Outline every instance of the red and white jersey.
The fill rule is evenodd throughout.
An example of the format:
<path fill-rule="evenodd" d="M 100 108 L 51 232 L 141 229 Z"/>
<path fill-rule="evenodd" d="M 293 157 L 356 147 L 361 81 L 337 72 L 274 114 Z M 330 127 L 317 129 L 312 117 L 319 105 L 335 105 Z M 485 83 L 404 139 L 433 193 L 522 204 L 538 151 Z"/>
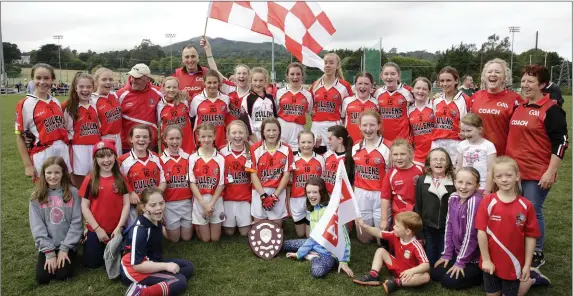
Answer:
<path fill-rule="evenodd" d="M 424 163 L 428 154 L 431 149 L 431 145 L 433 138 L 433 132 L 435 125 L 435 120 L 434 111 L 431 103 L 427 103 L 424 107 L 421 108 L 414 105 L 409 106 L 408 110 L 408 114 L 414 149 L 414 160 L 417 162 Z"/>
<path fill-rule="evenodd" d="M 320 80 L 312 84 L 310 90 L 313 95 L 313 112 L 312 121 L 322 122 L 323 121 L 337 121 L 341 119 L 341 112 L 342 102 L 346 97 L 353 96 L 351 86 L 347 81 L 337 78 L 334 82 L 331 87 L 327 88 L 324 84 L 322 77 Z M 315 86 L 315 83 L 319 84 Z"/>
<path fill-rule="evenodd" d="M 247 164 L 247 172 L 256 173 L 263 187 L 277 188 L 284 173 L 291 170 L 291 168 L 293 161 L 293 153 L 291 147 L 281 142 L 278 143 L 276 149 L 272 152 L 268 150 L 264 142 L 265 141 L 259 141 L 251 147 L 251 162 Z"/>
<path fill-rule="evenodd" d="M 294 161 L 292 166 L 291 181 L 291 185 L 290 198 L 303 198 L 306 196 L 305 187 L 306 182 L 312 177 L 321 177 L 325 168 L 325 162 L 323 157 L 315 153 L 307 160 L 302 157 L 300 153 L 294 157 Z"/>
<path fill-rule="evenodd" d="M 430 263 L 425 252 L 424 248 L 418 240 L 413 236 L 409 242 L 404 242 L 394 234 L 394 232 L 381 231 L 381 235 L 382 239 L 388 240 L 389 244 L 393 247 L 395 260 L 397 260 L 397 266 L 405 267 L 403 269 L 408 269 L 413 268 L 423 263 Z"/>
<path fill-rule="evenodd" d="M 160 126 L 160 134 L 163 135 L 163 132 L 168 125 L 176 125 L 180 127 L 182 131 L 182 139 L 181 148 L 187 153 L 191 153 L 195 151 L 195 145 L 193 129 L 192 130 L 189 112 L 188 101 L 183 101 L 176 105 L 166 101 L 164 97 L 158 104 L 157 109 L 157 121 Z M 166 149 L 166 144 L 162 139 L 163 149 Z"/>
<path fill-rule="evenodd" d="M 459 140 L 460 127 L 461 121 L 468 111 L 469 106 L 467 102 L 470 100 L 468 96 L 462 92 L 460 90 L 454 97 L 451 103 L 447 101 L 444 94 L 437 98 L 433 101 L 433 108 L 436 121 L 433 133 L 433 140 L 442 139 L 454 139 Z"/>
<path fill-rule="evenodd" d="M 163 97 L 163 94 L 149 83 L 143 91 L 133 91 L 128 81 L 128 84 L 117 92 L 121 108 L 122 118 L 122 129 L 121 131 L 122 147 L 131 147 L 131 143 L 129 141 L 129 133 L 131 128 L 139 124 L 144 124 L 150 127 L 152 131 L 150 147 L 155 147 L 158 141 L 157 126 L 157 105 Z"/>
<path fill-rule="evenodd" d="M 35 137 L 34 147 L 28 152 L 33 153 L 38 152 L 46 149 L 56 141 L 60 140 L 66 143 L 68 142 L 68 137 L 62 109 L 60 103 L 56 98 L 49 96 L 47 100 L 40 99 L 30 94 L 29 94 L 18 103 L 16 108 L 15 129 L 16 134 L 20 134 L 27 131 L 31 132 Z"/>
<path fill-rule="evenodd" d="M 172 76 L 176 77 L 179 81 L 179 89 L 187 91 L 189 95 L 189 99 L 191 102 L 194 97 L 202 92 L 204 88 L 204 83 L 203 78 L 204 74 L 208 71 L 208 68 L 197 65 L 198 71 L 196 72 L 190 73 L 183 67 L 181 68 L 177 68 L 175 72 Z"/>
<path fill-rule="evenodd" d="M 219 147 L 225 145 L 226 141 L 226 137 L 225 124 L 229 106 L 229 97 L 221 93 L 218 94 L 217 98 L 213 99 L 208 98 L 205 92 L 200 93 L 192 101 L 190 107 L 190 117 L 194 119 L 194 132 L 201 123 L 210 123 L 214 125 L 216 129 L 215 147 Z"/>
<path fill-rule="evenodd" d="M 384 85 L 375 92 L 374 97 L 377 101 L 382 123 L 383 130 L 385 139 L 391 142 L 398 138 L 409 140 L 410 138 L 410 132 L 407 113 L 408 105 L 409 103 L 414 101 L 412 94 L 400 84 L 395 91 L 388 91 Z"/>
<path fill-rule="evenodd" d="M 223 195 L 223 199 L 226 201 L 243 201 L 250 202 L 252 197 L 251 180 L 250 174 L 246 170 L 246 165 L 248 160 L 250 160 L 250 152 L 246 148 L 241 151 L 233 151 L 230 144 L 227 144 L 226 146 L 220 149 L 220 153 L 225 157 L 225 174 L 226 178 L 225 183 L 225 189 Z"/>
<path fill-rule="evenodd" d="M 472 95 L 472 113 L 479 114 L 483 123 L 483 137 L 493 143 L 495 146 L 498 156 L 505 155 L 507 139 L 509 131 L 510 120 L 514 112 L 515 107 L 524 101 L 520 95 L 512 91 L 504 90 L 495 94 L 491 94 L 486 90 L 481 90 Z"/>
<path fill-rule="evenodd" d="M 92 101 L 95 105 L 97 112 L 100 124 L 100 131 L 102 136 L 109 135 L 113 135 L 120 134 L 122 129 L 121 110 L 118 97 L 115 92 L 111 92 L 107 95 L 100 95 L 96 93 L 92 93 Z"/>
<path fill-rule="evenodd" d="M 201 154 L 202 149 L 200 149 L 189 157 L 189 182 L 195 184 L 202 195 L 208 194 L 213 196 L 218 186 L 224 185 L 225 181 L 224 182 L 225 159 L 215 148 L 212 155 L 206 161 Z"/>
<path fill-rule="evenodd" d="M 475 220 L 475 228 L 487 233 L 488 243 L 488 248 L 491 260 L 495 266 L 494 274 L 498 277 L 505 280 L 517 280 L 521 275 L 521 271 L 525 261 L 525 238 L 528 237 L 536 238 L 541 236 L 534 208 L 531 202 L 522 196 L 519 196 L 511 202 L 507 203 L 500 200 L 496 193 L 484 196 L 481 202 L 478 209 Z M 480 269 L 483 260 L 480 256 Z"/>
<path fill-rule="evenodd" d="M 166 182 L 162 164 L 159 156 L 150 150 L 148 150 L 148 156 L 145 158 L 138 158 L 132 148 L 131 151 L 122 155 L 118 158 L 121 173 L 126 177 L 130 185 L 139 196 L 146 188 L 159 186 L 160 183 L 164 183 Z"/>
<path fill-rule="evenodd" d="M 249 94 L 249 90 L 243 93 L 242 93 L 234 83 L 228 80 L 224 80 L 221 85 L 220 90 L 223 94 L 229 96 L 229 108 L 227 116 L 225 125 L 227 126 L 234 120 L 239 120 L 241 113 L 241 109 L 243 98 Z"/>
<path fill-rule="evenodd" d="M 189 159 L 190 155 L 186 153 L 183 149 L 179 149 L 179 155 L 176 157 L 169 154 L 167 150 L 163 151 L 161 156 L 162 166 L 165 175 L 166 185 L 166 189 L 164 193 L 165 201 L 169 202 L 174 201 L 178 201 L 192 198 L 192 193 L 190 188 L 188 179 Z"/>
<path fill-rule="evenodd" d="M 369 151 L 366 149 L 364 140 L 354 145 L 352 149 L 352 154 L 355 164 L 355 177 L 354 186 L 369 191 L 381 191 L 384 178 L 387 170 L 391 169 L 391 163 L 390 142 L 381 136 L 375 147 Z"/>
<path fill-rule="evenodd" d="M 370 110 L 370 109 L 378 111 L 377 101 L 372 96 L 364 101 L 359 99 L 355 94 L 354 96 L 345 98 L 343 101 L 342 106 L 341 117 L 344 118 L 344 125 L 354 142 L 362 141 L 362 134 L 360 130 L 358 121 L 360 113 L 366 110 Z"/>
<path fill-rule="evenodd" d="M 415 186 L 418 179 L 423 173 L 423 167 L 415 164 L 413 166 L 407 169 L 402 169 L 395 167 L 390 170 L 385 176 L 382 187 L 381 194 L 381 198 L 387 200 L 391 201 L 393 217 L 399 213 L 407 211 L 413 211 L 415 202 Z"/>
<path fill-rule="evenodd" d="M 77 117 L 75 121 L 66 110 L 64 113 L 64 118 L 66 122 L 66 126 L 68 133 L 68 135 L 72 145 L 93 145 L 101 140 L 100 127 L 99 119 L 95 105 L 91 103 L 86 105 L 78 104 Z M 63 103 L 64 110 L 69 100 Z"/>
<path fill-rule="evenodd" d="M 329 194 L 331 194 L 333 190 L 336 179 L 336 176 L 340 159 L 344 162 L 345 158 L 345 153 L 339 155 L 335 152 L 328 150 L 323 156 L 325 160 L 325 167 L 323 171 L 322 178 L 325 182 L 326 188 Z"/>
<path fill-rule="evenodd" d="M 287 87 L 278 90 L 275 98 L 276 102 L 278 117 L 288 122 L 292 122 L 301 125 L 306 125 L 306 115 L 311 111 L 313 104 L 313 99 L 311 93 L 302 87 L 297 92 Z"/>

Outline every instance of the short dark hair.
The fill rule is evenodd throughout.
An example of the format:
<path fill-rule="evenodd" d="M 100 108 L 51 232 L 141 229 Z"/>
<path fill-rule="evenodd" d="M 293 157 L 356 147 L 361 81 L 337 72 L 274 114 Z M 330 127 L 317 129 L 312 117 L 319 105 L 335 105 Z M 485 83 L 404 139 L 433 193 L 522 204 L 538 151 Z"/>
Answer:
<path fill-rule="evenodd" d="M 526 74 L 530 76 L 535 76 L 538 80 L 539 84 L 548 84 L 550 80 L 550 71 L 545 67 L 538 64 L 532 64 L 524 67 L 521 72 L 522 76 Z"/>

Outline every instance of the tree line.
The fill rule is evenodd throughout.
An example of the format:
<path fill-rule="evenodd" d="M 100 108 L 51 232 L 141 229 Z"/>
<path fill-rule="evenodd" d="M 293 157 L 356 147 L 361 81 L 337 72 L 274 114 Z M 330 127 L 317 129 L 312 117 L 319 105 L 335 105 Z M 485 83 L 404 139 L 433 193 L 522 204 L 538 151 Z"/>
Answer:
<path fill-rule="evenodd" d="M 146 39 L 132 49 L 99 53 L 93 51 L 79 52 L 69 47 L 62 48 L 55 44 L 44 44 L 39 49 L 29 52 L 31 64 L 42 62 L 50 64 L 57 68 L 59 64 L 58 49 L 60 49 L 62 69 L 69 69 L 91 71 L 102 66 L 117 71 L 127 71 L 136 63 L 147 63 L 153 73 L 159 75 L 170 75 L 174 69 L 181 66 L 181 53 L 183 45 L 192 44 L 197 48 L 200 54 L 200 64 L 207 64 L 205 57 L 199 45 L 200 36 L 189 40 L 162 47 Z M 439 70 L 447 65 L 456 68 L 461 75 L 470 75 L 478 82 L 484 63 L 496 57 L 501 58 L 510 63 L 511 53 L 511 45 L 508 37 L 501 37 L 493 33 L 482 45 L 470 44 L 462 42 L 447 49 L 433 53 L 423 50 L 408 52 L 399 52 L 395 47 L 383 52 L 374 51 L 378 59 L 367 59 L 367 63 L 378 63 L 395 62 L 404 70 L 412 70 L 412 77 L 425 76 L 435 81 Z M 271 42 L 255 43 L 227 40 L 222 38 L 209 38 L 220 71 L 225 75 L 230 75 L 237 64 L 245 64 L 251 67 L 261 66 L 271 71 Z M 555 52 L 538 49 L 530 49 L 519 54 L 514 53 L 513 79 L 514 83 L 519 81 L 521 68 L 530 62 L 544 64 L 549 68 L 554 65 L 553 73 L 554 81 L 558 76 L 561 62 L 565 59 Z M 342 68 L 352 76 L 360 70 L 364 52 L 362 48 L 357 50 L 345 49 L 332 50 L 341 58 Z M 21 71 L 18 65 L 13 65 L 12 61 L 20 59 L 22 54 L 15 43 L 3 42 L 5 61 L 8 77 L 19 77 Z M 284 80 L 284 73 L 288 64 L 295 60 L 284 47 L 275 44 L 275 68 L 278 82 Z M 319 69 L 307 69 L 307 82 L 313 81 L 322 74 Z M 372 49 L 366 52 L 372 55 Z M 348 81 L 353 77 L 346 77 Z"/>

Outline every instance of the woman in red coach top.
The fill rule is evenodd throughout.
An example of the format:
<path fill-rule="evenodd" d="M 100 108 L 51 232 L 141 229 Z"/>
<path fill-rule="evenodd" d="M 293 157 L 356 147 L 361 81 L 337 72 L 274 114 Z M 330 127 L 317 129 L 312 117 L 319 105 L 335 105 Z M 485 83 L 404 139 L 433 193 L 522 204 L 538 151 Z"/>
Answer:
<path fill-rule="evenodd" d="M 483 137 L 492 142 L 495 146 L 498 156 L 505 155 L 506 146 L 509 129 L 509 122 L 516 106 L 523 101 L 520 95 L 512 91 L 505 88 L 506 85 L 510 85 L 509 70 L 505 61 L 498 58 L 496 58 L 487 62 L 483 69 L 481 78 L 483 89 L 475 93 L 472 97 L 472 105 L 471 112 L 479 115 L 482 119 L 484 128 Z"/>
<path fill-rule="evenodd" d="M 397 138 L 410 139 L 410 129 L 407 111 L 409 103 L 414 101 L 413 97 L 410 91 L 403 86 L 400 82 L 400 69 L 398 65 L 392 62 L 389 62 L 384 65 L 380 74 L 380 78 L 384 81 L 384 86 L 380 88 L 375 92 L 374 97 L 377 101 L 380 114 L 382 120 L 382 124 L 381 128 L 384 134 L 384 138 L 391 142 Z"/>
<path fill-rule="evenodd" d="M 542 235 L 537 241 L 533 259 L 532 267 L 539 267 L 545 263 L 543 256 L 543 244 L 545 233 L 545 223 L 543 213 L 543 203 L 551 187 L 555 181 L 558 167 L 568 145 L 567 125 L 565 112 L 546 95 L 543 95 L 542 90 L 549 82 L 550 74 L 546 67 L 535 64 L 526 66 L 522 71 L 521 87 L 525 98 L 527 102 L 518 106 L 515 110 L 509 124 L 509 131 L 506 154 L 517 161 L 521 173 L 520 178 L 524 197 L 531 201 L 534 207 Z"/>
<path fill-rule="evenodd" d="M 318 80 L 311 85 L 310 90 L 313 96 L 312 123 L 311 130 L 315 135 L 320 144 L 320 146 L 314 150 L 319 154 L 323 154 L 331 147 L 327 147 L 328 128 L 334 125 L 341 124 L 341 109 L 342 103 L 345 98 L 353 95 L 350 84 L 344 80 L 339 56 L 334 53 L 329 53 L 324 56 L 324 75 Z"/>

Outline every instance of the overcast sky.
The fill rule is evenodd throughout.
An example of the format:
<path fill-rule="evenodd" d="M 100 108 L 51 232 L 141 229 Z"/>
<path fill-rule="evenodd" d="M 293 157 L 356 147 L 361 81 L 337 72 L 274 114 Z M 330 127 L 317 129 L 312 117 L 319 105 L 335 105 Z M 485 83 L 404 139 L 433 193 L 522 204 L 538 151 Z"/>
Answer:
<path fill-rule="evenodd" d="M 383 37 L 383 47 L 387 50 L 395 46 L 399 51 L 425 50 L 432 52 L 446 49 L 463 41 L 480 45 L 494 32 L 502 37 L 510 36 L 508 26 L 521 26 L 521 31 L 515 35 L 514 51 L 519 53 L 535 46 L 535 32 L 539 31 L 539 48 L 556 52 L 571 61 L 572 55 L 572 3 L 514 3 L 474 2 L 459 3 L 447 2 L 412 2 L 408 3 L 368 2 L 355 3 L 345 2 L 320 2 L 321 7 L 330 18 L 337 31 L 327 49 L 340 48 L 355 49 L 364 46 L 377 46 L 379 39 Z M 51 3 L 33 2 L 1 2 L 1 25 L 3 42 L 16 43 L 22 51 L 30 51 L 50 42 L 56 43 L 52 36 L 57 34 L 65 36 L 60 44 L 82 52 L 90 49 L 97 52 L 134 48 L 143 39 L 150 39 L 154 44 L 168 45 L 170 40 L 165 37 L 165 33 L 176 33 L 173 42 L 188 40 L 203 33 L 208 2 L 185 3 L 181 2 L 162 3 L 140 2 L 113 3 L 109 2 L 90 3 L 72 2 Z M 228 39 L 255 42 L 271 41 L 269 37 L 210 18 L 207 31 L 208 37 L 220 37 Z"/>

